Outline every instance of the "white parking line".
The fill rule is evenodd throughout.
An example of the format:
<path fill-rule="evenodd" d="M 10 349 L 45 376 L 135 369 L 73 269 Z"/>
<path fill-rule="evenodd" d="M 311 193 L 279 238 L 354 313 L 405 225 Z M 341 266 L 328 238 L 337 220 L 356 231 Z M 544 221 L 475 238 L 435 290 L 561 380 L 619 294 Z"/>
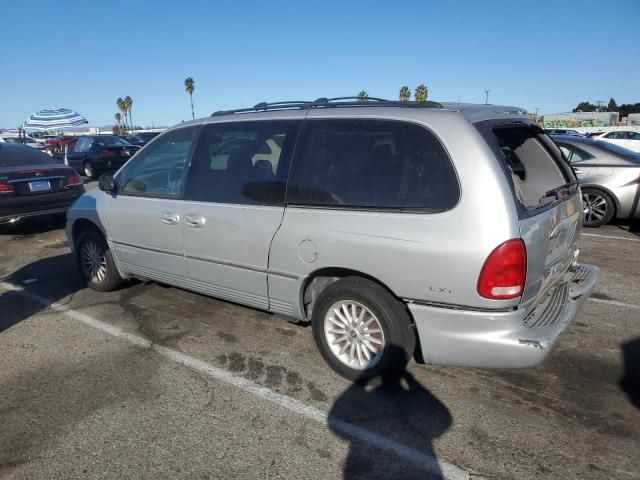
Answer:
<path fill-rule="evenodd" d="M 601 303 L 611 305 L 623 307 L 627 308 L 640 310 L 640 305 L 631 304 L 618 301 L 614 300 L 609 300 L 590 297 L 589 300 L 590 301 L 597 303 Z"/>
<path fill-rule="evenodd" d="M 108 334 L 122 339 L 138 347 L 152 349 L 165 358 L 203 373 L 213 378 L 234 386 L 295 413 L 324 425 L 328 425 L 334 430 L 376 448 L 392 451 L 400 458 L 420 466 L 428 472 L 441 473 L 447 480 L 470 480 L 470 475 L 466 471 L 452 464 L 404 445 L 386 437 L 330 415 L 323 411 L 265 387 L 243 377 L 237 376 L 228 371 L 175 350 L 155 344 L 147 339 L 124 331 L 114 326 L 61 304 L 49 300 L 26 290 L 22 287 L 6 282 L 0 282 L 0 288 L 20 294 L 42 305 Z"/>
<path fill-rule="evenodd" d="M 582 232 L 581 235 L 582 236 L 596 237 L 608 239 L 613 239 L 627 241 L 640 242 L 640 239 L 636 238 L 629 238 L 617 236 L 612 236 L 596 234 L 586 233 Z"/>

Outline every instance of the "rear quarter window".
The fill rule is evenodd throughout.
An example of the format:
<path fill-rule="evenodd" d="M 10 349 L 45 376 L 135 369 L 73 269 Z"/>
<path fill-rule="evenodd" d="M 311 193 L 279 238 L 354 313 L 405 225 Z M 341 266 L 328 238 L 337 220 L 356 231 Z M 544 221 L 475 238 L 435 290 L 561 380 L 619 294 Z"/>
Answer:
<path fill-rule="evenodd" d="M 422 126 L 405 122 L 367 119 L 308 120 L 303 129 L 292 165 L 287 194 L 287 204 L 294 205 L 323 207 L 435 212 L 451 209 L 457 204 L 460 194 L 458 180 L 452 164 L 443 146 L 434 134 Z"/>

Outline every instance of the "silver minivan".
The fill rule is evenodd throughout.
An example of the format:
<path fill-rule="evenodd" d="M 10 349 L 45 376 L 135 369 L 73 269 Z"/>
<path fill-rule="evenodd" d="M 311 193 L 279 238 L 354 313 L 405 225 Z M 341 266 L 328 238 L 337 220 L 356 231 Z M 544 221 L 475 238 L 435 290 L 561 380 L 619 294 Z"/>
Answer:
<path fill-rule="evenodd" d="M 519 109 L 499 106 L 379 101 L 357 102 L 346 99 L 321 99 L 311 102 L 262 103 L 251 109 L 217 112 L 208 118 L 183 123 L 161 134 L 128 161 L 116 174 L 101 177 L 98 188 L 84 194 L 68 212 L 67 236 L 89 287 L 106 292 L 120 286 L 128 277 L 153 280 L 267 311 L 293 321 L 311 322 L 315 341 L 326 362 L 342 376 L 356 381 L 403 368 L 412 356 L 426 363 L 478 367 L 529 367 L 539 364 L 552 352 L 560 337 L 593 290 L 599 272 L 596 267 L 579 264 L 577 244 L 582 222 L 582 201 L 576 177 L 554 142 Z"/>

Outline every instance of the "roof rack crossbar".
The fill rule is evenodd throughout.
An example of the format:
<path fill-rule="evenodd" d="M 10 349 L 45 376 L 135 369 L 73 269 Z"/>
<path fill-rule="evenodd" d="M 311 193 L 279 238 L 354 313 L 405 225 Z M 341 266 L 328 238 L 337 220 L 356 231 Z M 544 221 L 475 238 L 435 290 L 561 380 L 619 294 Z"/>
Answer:
<path fill-rule="evenodd" d="M 211 116 L 218 116 L 256 112 L 298 109 L 328 108 L 345 107 L 360 107 L 383 106 L 411 108 L 444 108 L 441 104 L 433 101 L 413 102 L 393 101 L 375 97 L 370 97 L 365 100 L 358 97 L 341 97 L 327 98 L 323 97 L 312 101 L 292 101 L 270 102 L 260 102 L 253 107 L 237 109 L 218 111 L 214 112 Z"/>

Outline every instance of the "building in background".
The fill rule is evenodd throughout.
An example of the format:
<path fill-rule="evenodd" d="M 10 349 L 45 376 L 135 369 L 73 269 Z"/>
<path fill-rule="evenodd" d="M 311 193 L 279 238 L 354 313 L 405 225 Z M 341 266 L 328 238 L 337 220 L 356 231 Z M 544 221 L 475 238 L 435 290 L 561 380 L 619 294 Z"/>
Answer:
<path fill-rule="evenodd" d="M 619 114 L 616 112 L 577 112 L 573 113 L 563 113 L 547 115 L 543 117 L 544 128 L 565 128 L 588 127 L 606 127 L 617 126 L 619 119 Z"/>

